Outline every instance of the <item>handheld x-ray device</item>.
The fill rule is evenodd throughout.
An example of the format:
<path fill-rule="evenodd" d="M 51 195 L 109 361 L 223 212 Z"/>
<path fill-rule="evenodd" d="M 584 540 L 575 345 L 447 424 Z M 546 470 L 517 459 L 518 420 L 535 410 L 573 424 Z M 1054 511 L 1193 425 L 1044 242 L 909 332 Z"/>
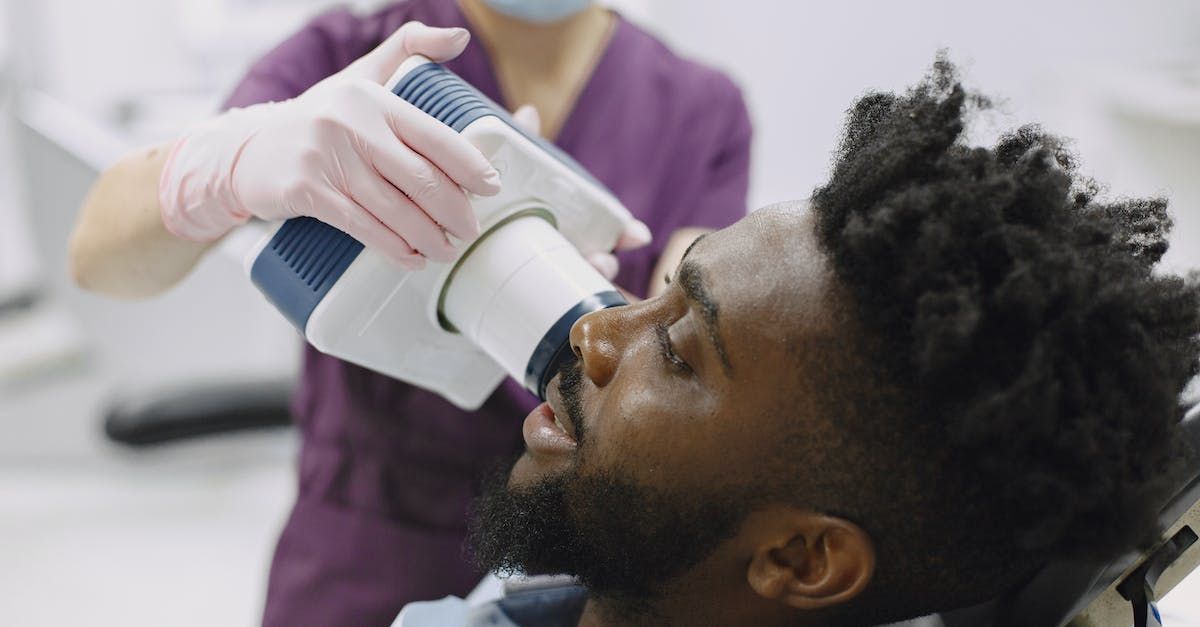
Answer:
<path fill-rule="evenodd" d="M 478 408 L 508 373 L 543 399 L 548 381 L 574 357 L 568 337 L 573 322 L 588 312 L 626 303 L 614 287 L 586 262 L 583 255 L 611 250 L 631 215 L 609 191 L 554 145 L 523 132 L 501 107 L 440 65 L 418 56 L 406 60 L 386 86 L 399 96 L 462 134 L 486 156 L 501 174 L 503 191 L 493 197 L 468 196 L 482 227 L 480 237 L 459 247 L 462 252 L 453 263 L 429 262 L 422 271 L 404 271 L 342 231 L 311 218 L 290 219 L 275 227 L 255 246 L 245 262 L 253 282 L 318 350 L 428 389 L 467 409 Z"/>

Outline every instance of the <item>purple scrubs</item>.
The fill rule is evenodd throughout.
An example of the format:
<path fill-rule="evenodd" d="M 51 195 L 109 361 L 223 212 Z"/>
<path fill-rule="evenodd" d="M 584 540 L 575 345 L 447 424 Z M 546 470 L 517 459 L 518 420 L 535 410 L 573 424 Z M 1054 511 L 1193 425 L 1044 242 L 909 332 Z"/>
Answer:
<path fill-rule="evenodd" d="M 389 625 L 405 603 L 468 592 L 481 576 L 464 560 L 465 517 L 480 476 L 500 459 L 522 450 L 521 423 L 537 399 L 509 380 L 475 413 L 461 411 L 435 395 L 317 352 L 310 345 L 305 352 L 302 379 L 294 405 L 295 420 L 302 434 L 298 499 L 277 546 L 270 575 L 264 622 L 268 626 Z M 607 185 L 654 232 L 655 242 L 645 249 L 621 254 L 617 284 L 643 295 L 653 279 L 650 273 L 672 231 L 687 226 L 722 228 L 745 215 L 751 128 L 740 92 L 723 74 L 678 57 L 644 31 L 619 17 L 611 40 L 555 142 Z M 292 98 L 365 53 L 410 19 L 436 26 L 468 26 L 455 0 L 408 0 L 362 16 L 340 9 L 321 15 L 256 63 L 227 102 L 228 107 Z M 498 102 L 514 109 L 502 99 L 492 66 L 477 38 L 448 67 Z"/>

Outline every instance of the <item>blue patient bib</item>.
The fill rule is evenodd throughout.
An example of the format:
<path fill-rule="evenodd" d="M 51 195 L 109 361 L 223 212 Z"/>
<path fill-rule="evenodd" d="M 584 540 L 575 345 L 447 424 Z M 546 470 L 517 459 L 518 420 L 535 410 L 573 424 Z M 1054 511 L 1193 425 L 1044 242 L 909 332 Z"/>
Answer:
<path fill-rule="evenodd" d="M 577 625 L 587 599 L 586 589 L 568 579 L 558 578 L 532 578 L 522 583 L 506 586 L 501 597 L 482 601 L 473 601 L 451 596 L 436 601 L 414 602 L 405 606 L 391 627 L 573 627 Z"/>

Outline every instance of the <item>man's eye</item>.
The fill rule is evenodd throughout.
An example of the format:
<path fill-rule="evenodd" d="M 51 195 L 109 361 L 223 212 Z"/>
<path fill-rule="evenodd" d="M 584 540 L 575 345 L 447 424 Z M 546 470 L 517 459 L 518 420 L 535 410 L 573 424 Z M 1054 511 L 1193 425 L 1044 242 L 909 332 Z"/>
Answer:
<path fill-rule="evenodd" d="M 689 364 L 685 361 L 674 351 L 669 334 L 669 328 L 666 324 L 660 323 L 656 323 L 656 333 L 660 346 L 660 350 L 665 361 L 674 369 L 682 373 L 691 373 L 692 369 Z"/>

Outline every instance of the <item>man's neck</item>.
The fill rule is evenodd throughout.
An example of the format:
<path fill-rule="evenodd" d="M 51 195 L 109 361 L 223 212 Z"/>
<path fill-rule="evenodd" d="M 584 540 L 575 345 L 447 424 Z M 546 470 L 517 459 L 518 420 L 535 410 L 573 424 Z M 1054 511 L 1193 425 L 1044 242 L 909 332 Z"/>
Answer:
<path fill-rule="evenodd" d="M 719 594 L 709 590 L 677 590 L 645 605 L 606 599 L 589 598 L 578 623 L 579 627 L 651 627 L 694 625 L 703 625 L 715 627 L 752 625 L 766 627 L 776 625 L 792 627 L 817 627 L 823 623 L 797 615 L 796 611 L 777 603 L 766 603 L 761 599 L 737 593 Z"/>

